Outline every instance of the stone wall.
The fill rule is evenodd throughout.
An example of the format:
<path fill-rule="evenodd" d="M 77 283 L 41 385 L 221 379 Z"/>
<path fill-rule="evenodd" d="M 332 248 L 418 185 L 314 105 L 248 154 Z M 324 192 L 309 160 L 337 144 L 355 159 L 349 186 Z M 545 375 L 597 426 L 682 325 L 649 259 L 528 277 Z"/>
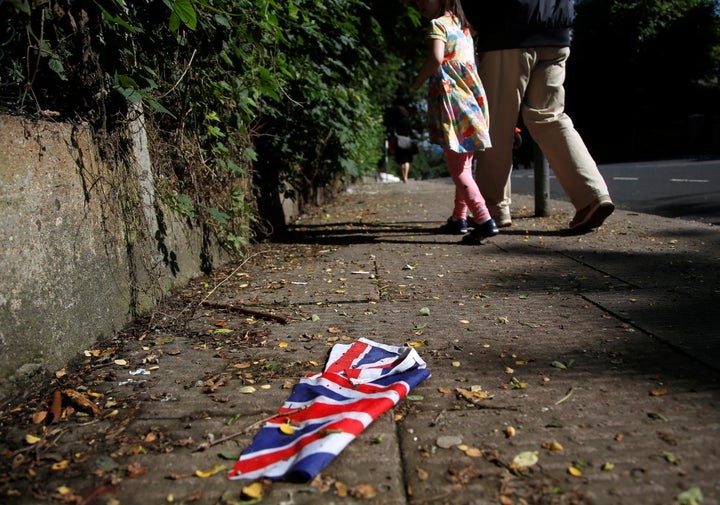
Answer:
<path fill-rule="evenodd" d="M 0 270 L 0 398 L 11 395 L 29 375 L 54 371 L 98 339 L 114 335 L 138 313 L 150 311 L 161 296 L 200 273 L 202 263 L 211 257 L 216 266 L 227 260 L 217 246 L 204 243 L 201 230 L 179 219 L 156 198 L 146 137 L 140 121 L 131 126 L 131 162 L 118 166 L 107 166 L 100 161 L 90 130 L 77 125 L 30 120 L 0 115 L 0 257 L 3 266 Z"/>

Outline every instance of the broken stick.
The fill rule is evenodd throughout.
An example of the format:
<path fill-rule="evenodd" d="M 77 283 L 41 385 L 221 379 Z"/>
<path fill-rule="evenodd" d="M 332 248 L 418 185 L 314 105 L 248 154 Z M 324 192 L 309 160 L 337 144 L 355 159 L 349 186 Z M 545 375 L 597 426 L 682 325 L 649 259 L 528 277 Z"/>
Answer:
<path fill-rule="evenodd" d="M 289 324 L 289 319 L 283 316 L 278 315 L 262 311 L 247 308 L 243 306 L 237 306 L 230 304 L 224 304 L 209 302 L 202 303 L 207 307 L 218 309 L 228 310 L 242 313 L 256 317 L 276 320 L 283 324 Z"/>

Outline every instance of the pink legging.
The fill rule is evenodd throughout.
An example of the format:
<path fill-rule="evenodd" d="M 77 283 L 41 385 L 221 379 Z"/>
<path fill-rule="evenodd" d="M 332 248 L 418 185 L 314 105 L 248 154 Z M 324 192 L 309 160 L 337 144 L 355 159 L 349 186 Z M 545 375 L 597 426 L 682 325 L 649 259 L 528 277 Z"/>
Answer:
<path fill-rule="evenodd" d="M 455 185 L 456 190 L 455 192 L 454 209 L 452 215 L 453 219 L 465 219 L 469 208 L 476 223 L 482 223 L 490 219 L 490 215 L 483 197 L 472 174 L 473 152 L 459 153 L 445 147 L 444 151 L 449 173 Z"/>

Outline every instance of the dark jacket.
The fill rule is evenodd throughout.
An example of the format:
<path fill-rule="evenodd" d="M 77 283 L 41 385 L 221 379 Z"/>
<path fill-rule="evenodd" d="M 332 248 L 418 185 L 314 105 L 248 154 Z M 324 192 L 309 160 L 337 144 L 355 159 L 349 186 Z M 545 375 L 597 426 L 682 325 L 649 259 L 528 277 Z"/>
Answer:
<path fill-rule="evenodd" d="M 573 0 L 462 0 L 462 7 L 469 22 L 477 32 L 475 44 L 476 50 L 480 52 L 493 50 L 526 47 L 562 47 L 570 45 L 572 24 L 574 17 Z"/>

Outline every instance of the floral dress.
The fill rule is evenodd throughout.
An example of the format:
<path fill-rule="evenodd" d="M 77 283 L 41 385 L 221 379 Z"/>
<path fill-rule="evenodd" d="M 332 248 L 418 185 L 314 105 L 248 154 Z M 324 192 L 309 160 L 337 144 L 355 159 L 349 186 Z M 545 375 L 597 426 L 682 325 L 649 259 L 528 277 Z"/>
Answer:
<path fill-rule="evenodd" d="M 462 29 L 455 18 L 447 16 L 432 19 L 429 38 L 445 41 L 445 57 L 438 72 L 432 75 L 428 81 L 428 112 L 430 141 L 458 153 L 471 152 L 491 147 L 489 132 L 489 121 L 486 95 L 477 71 L 475 61 L 474 45 L 468 29 Z"/>

